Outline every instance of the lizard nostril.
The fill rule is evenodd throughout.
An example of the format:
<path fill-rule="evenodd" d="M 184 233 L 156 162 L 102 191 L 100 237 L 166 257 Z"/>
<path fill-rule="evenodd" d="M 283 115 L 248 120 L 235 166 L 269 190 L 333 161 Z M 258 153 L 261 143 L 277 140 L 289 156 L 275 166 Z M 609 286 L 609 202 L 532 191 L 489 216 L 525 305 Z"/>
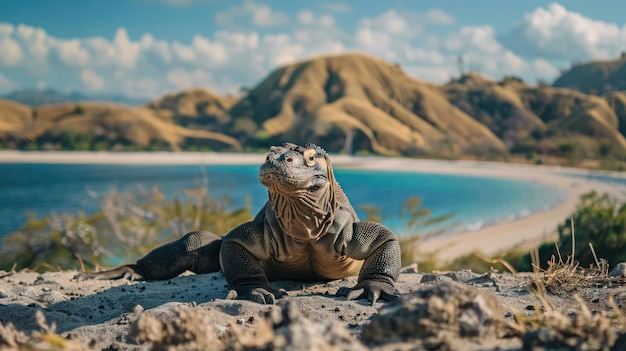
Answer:
<path fill-rule="evenodd" d="M 289 157 L 285 160 L 288 162 L 292 162 L 293 160 L 293 158 Z"/>

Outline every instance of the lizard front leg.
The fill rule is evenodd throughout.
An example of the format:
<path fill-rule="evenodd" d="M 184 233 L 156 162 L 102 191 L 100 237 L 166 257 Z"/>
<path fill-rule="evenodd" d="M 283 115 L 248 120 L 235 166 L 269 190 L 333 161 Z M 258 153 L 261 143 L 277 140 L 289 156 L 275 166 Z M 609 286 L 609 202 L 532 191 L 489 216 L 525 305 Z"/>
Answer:
<path fill-rule="evenodd" d="M 226 299 L 240 299 L 251 300 L 263 304 L 275 304 L 275 299 L 288 295 L 284 289 L 274 289 L 270 287 L 268 279 L 260 261 L 269 259 L 269 247 L 263 244 L 266 243 L 260 235 L 252 223 L 247 223 L 232 231 L 223 241 L 220 253 L 220 260 L 225 278 L 228 284 L 230 290 Z M 250 247 L 250 250 L 245 247 Z"/>
<path fill-rule="evenodd" d="M 401 264 L 401 253 L 398 239 L 393 232 L 381 224 L 370 221 L 354 222 L 351 237 L 347 238 L 344 249 L 346 255 L 352 258 L 364 260 L 363 266 L 360 272 L 357 285 L 352 288 L 342 288 L 337 292 L 337 296 L 346 296 L 347 300 L 366 298 L 373 304 L 380 298 L 389 301 L 399 298 L 399 294 L 394 285 L 398 278 Z"/>

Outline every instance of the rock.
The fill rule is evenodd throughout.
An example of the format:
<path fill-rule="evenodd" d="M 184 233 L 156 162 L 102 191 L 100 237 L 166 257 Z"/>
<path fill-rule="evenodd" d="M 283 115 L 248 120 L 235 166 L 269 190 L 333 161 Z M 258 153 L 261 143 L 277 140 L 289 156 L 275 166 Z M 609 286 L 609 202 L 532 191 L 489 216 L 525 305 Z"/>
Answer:
<path fill-rule="evenodd" d="M 362 336 L 364 340 L 371 342 L 400 342 L 421 339 L 427 345 L 432 345 L 436 348 L 442 347 L 441 343 L 457 338 L 488 337 L 498 335 L 502 327 L 503 312 L 501 306 L 493 295 L 475 288 L 459 284 L 453 283 L 424 287 L 416 291 L 403 295 L 400 301 L 384 309 L 363 329 Z"/>
<path fill-rule="evenodd" d="M 608 277 L 613 277 L 622 278 L 626 277 L 626 262 L 622 262 L 618 264 L 608 273 Z"/>
<path fill-rule="evenodd" d="M 146 313 L 141 314 L 131 326 L 130 336 L 140 343 L 151 342 L 153 350 L 188 350 L 192 349 L 199 350 L 203 349 L 220 350 L 224 349 L 224 345 L 218 334 L 218 330 L 216 329 L 208 315 L 196 310 L 180 306 L 175 310 L 176 318 L 169 321 L 162 321 L 151 315 Z"/>
<path fill-rule="evenodd" d="M 68 297 L 61 293 L 56 291 L 51 291 L 45 292 L 44 290 L 44 293 L 39 296 L 38 295 L 37 301 L 43 304 L 47 305 L 51 305 L 68 300 Z"/>
<path fill-rule="evenodd" d="M 353 350 L 357 351 L 364 350 L 368 349 L 353 337 L 351 333 L 339 322 L 331 320 L 313 321 L 303 316 L 301 312 L 295 303 L 291 301 L 280 302 L 281 311 L 280 315 L 274 310 L 269 313 L 267 320 L 271 322 L 274 330 L 275 336 L 266 348 L 272 350 Z"/>
<path fill-rule="evenodd" d="M 456 281 L 461 282 L 467 282 L 473 279 L 480 277 L 480 275 L 471 271 L 470 269 L 462 269 L 462 270 L 451 272 L 446 273 L 445 276 L 449 277 Z"/>
<path fill-rule="evenodd" d="M 164 321 L 148 313 L 142 313 L 136 321 L 131 325 L 131 336 L 139 343 L 151 342 L 154 350 L 228 350 L 253 350 L 257 349 L 278 350 L 318 350 L 322 351 L 341 350 L 366 351 L 366 347 L 352 336 L 350 332 L 340 323 L 332 320 L 312 321 L 305 317 L 294 303 L 288 301 L 279 303 L 280 309 L 271 309 L 265 313 L 265 319 L 260 320 L 253 334 L 236 324 L 231 325 L 227 332 L 220 331 L 215 325 L 208 314 L 197 309 L 181 306 L 176 307 L 175 316 Z"/>
<path fill-rule="evenodd" d="M 456 277 L 453 278 L 445 275 L 437 274 L 425 274 L 422 278 L 421 282 L 419 283 L 428 283 L 443 284 L 447 284 L 454 283 L 456 278 Z"/>

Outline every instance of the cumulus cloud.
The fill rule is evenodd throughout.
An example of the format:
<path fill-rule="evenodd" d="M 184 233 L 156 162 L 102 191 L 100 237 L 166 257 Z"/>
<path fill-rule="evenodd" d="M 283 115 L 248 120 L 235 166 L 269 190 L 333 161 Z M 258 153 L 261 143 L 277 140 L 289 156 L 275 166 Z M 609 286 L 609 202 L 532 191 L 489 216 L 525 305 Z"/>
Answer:
<path fill-rule="evenodd" d="M 271 9 L 268 5 L 262 4 L 247 0 L 242 4 L 237 6 L 233 6 L 223 12 L 217 13 L 214 18 L 215 22 L 222 27 L 233 28 L 237 28 L 241 27 L 239 23 L 242 19 L 249 21 L 249 23 L 256 27 L 272 27 L 284 25 L 289 22 L 289 18 L 285 13 Z"/>
<path fill-rule="evenodd" d="M 601 58 L 617 57 L 621 52 L 626 50 L 626 24 L 621 27 L 615 24 L 591 19 L 579 13 L 567 10 L 564 6 L 557 3 L 552 3 L 545 8 L 539 7 L 532 12 L 524 15 L 523 20 L 508 33 L 502 37 L 502 41 L 511 49 L 523 55 L 531 57 L 540 57 L 549 59 L 572 60 L 585 60 Z"/>
<path fill-rule="evenodd" d="M 22 24 L 18 25 L 0 23 L 0 74 L 4 74 L 4 87 L 8 77 L 26 86 L 33 86 L 38 81 L 45 81 L 49 87 L 71 90 L 87 89 L 94 91 L 124 94 L 137 97 L 155 97 L 170 90 L 199 86 L 222 92 L 237 92 L 241 86 L 255 85 L 272 70 L 278 66 L 320 55 L 336 54 L 346 52 L 360 52 L 377 56 L 390 62 L 400 64 L 408 74 L 441 84 L 458 74 L 457 57 L 462 56 L 467 67 L 498 79 L 505 75 L 517 75 L 530 82 L 553 79 L 558 73 L 553 58 L 540 56 L 532 57 L 506 44 L 492 26 L 451 26 L 457 20 L 439 9 L 423 13 L 384 11 L 374 16 L 358 20 L 355 27 L 346 30 L 338 24 L 338 11 L 332 12 L 321 4 L 313 9 L 303 9 L 295 14 L 285 29 L 275 28 L 268 30 L 257 28 L 243 30 L 229 26 L 231 19 L 236 26 L 242 19 L 254 27 L 266 24 L 263 14 L 277 12 L 266 5 L 248 1 L 215 16 L 223 19 L 224 28 L 209 34 L 198 34 L 178 41 L 164 40 L 149 33 L 141 33 L 133 39 L 124 28 L 120 28 L 108 37 L 61 38 L 50 35 L 45 29 Z M 539 11 L 557 11 L 559 6 L 552 5 L 546 9 L 539 9 L 524 17 L 522 22 L 535 23 L 528 19 Z M 252 9 L 262 9 L 255 19 Z"/>
<path fill-rule="evenodd" d="M 333 27 L 335 24 L 334 19 L 331 15 L 325 14 L 317 16 L 310 10 L 303 10 L 298 13 L 297 16 L 298 23 L 302 25 L 312 25 L 329 28 Z"/>
<path fill-rule="evenodd" d="M 15 40 L 10 37 L 0 37 L 0 66 L 9 67 L 13 67 L 19 64 L 23 57 L 23 53 L 21 48 L 19 44 Z"/>
<path fill-rule="evenodd" d="M 104 88 L 105 84 L 104 79 L 97 74 L 93 69 L 87 69 L 82 71 L 81 75 L 81 79 L 84 85 L 88 87 L 91 91 L 100 91 Z"/>

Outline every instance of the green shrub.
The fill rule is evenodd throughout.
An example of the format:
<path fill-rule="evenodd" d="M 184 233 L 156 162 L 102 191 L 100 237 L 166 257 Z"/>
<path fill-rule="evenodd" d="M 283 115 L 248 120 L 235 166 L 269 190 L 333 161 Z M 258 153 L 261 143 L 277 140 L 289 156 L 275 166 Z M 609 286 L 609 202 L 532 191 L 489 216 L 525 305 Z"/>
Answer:
<path fill-rule="evenodd" d="M 546 263 L 553 256 L 558 259 L 559 255 L 565 261 L 567 257 L 572 255 L 572 223 L 574 230 L 574 259 L 579 262 L 582 267 L 588 267 L 596 263 L 589 244 L 592 245 L 598 258 L 606 259 L 612 267 L 621 262 L 626 262 L 626 204 L 619 205 L 607 194 L 600 195 L 594 191 L 581 196 L 580 202 L 573 215 L 558 226 L 558 239 L 556 243 L 544 243 L 538 249 L 540 260 L 539 264 L 544 268 L 548 267 Z M 530 253 L 520 254 L 512 251 L 501 256 L 519 271 L 532 271 Z"/>

